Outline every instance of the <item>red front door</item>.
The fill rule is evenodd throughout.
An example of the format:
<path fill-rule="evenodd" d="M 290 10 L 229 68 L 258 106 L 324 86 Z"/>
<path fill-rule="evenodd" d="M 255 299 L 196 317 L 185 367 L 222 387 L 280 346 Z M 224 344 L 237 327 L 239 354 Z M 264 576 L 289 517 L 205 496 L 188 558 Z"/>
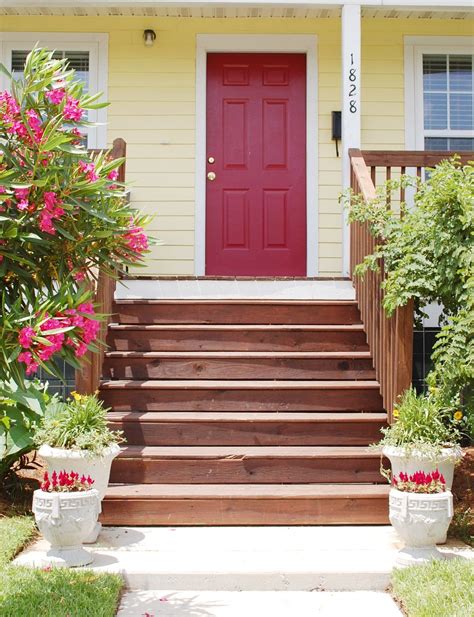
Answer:
<path fill-rule="evenodd" d="M 207 56 L 206 266 L 206 275 L 261 276 L 306 276 L 306 57 L 302 54 L 242 54 L 214 53 Z"/>

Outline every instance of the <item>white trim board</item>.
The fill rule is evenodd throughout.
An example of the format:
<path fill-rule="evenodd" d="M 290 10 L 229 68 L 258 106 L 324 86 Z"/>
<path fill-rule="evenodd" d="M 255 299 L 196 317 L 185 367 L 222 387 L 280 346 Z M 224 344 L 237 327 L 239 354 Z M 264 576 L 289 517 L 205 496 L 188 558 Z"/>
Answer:
<path fill-rule="evenodd" d="M 72 51 L 89 51 L 89 83 L 91 93 L 103 92 L 103 100 L 107 100 L 108 72 L 108 33 L 68 33 L 46 32 L 0 32 L 0 60 L 9 71 L 11 67 L 11 52 L 15 49 L 31 49 L 37 44 L 51 49 L 55 48 Z M 97 110 L 91 110 L 89 114 L 90 120 L 99 126 L 88 128 L 88 148 L 105 148 L 107 144 L 107 108 Z M 0 78 L 0 88 L 5 89 L 7 85 L 7 78 L 1 73 Z"/>
<path fill-rule="evenodd" d="M 424 150 L 423 92 L 422 69 L 421 61 L 423 53 L 443 53 L 447 54 L 454 53 L 463 53 L 470 54 L 474 53 L 474 42 L 471 36 L 406 36 L 404 40 L 405 82 L 405 150 Z M 467 132 L 462 131 L 464 136 Z M 470 132 L 474 135 L 474 131 Z"/>
<path fill-rule="evenodd" d="M 306 75 L 306 106 L 307 112 L 306 153 L 307 247 L 307 276 L 317 276 L 318 272 L 318 103 L 317 35 L 269 35 L 265 34 L 247 35 L 212 35 L 198 34 L 196 38 L 196 142 L 195 203 L 195 275 L 200 276 L 205 275 L 206 200 L 206 97 L 207 75 L 207 52 L 305 53 L 307 58 Z"/>

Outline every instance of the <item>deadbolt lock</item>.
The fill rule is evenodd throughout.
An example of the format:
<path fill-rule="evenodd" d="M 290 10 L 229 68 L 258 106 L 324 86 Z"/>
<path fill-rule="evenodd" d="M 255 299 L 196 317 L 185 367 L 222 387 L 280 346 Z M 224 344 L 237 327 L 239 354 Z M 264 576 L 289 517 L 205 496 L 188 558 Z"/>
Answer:
<path fill-rule="evenodd" d="M 208 159 L 208 163 L 211 164 L 215 163 L 215 158 L 211 156 Z"/>

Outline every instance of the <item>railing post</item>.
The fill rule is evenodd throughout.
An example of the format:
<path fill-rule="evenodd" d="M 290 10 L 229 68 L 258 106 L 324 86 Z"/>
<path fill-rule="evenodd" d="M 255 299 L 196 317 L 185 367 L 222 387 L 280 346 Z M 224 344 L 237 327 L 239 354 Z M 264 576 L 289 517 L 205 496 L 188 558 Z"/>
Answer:
<path fill-rule="evenodd" d="M 389 411 L 389 419 L 392 423 L 392 417 L 393 407 L 398 397 L 407 389 L 411 386 L 412 381 L 413 359 L 413 334 L 414 316 L 413 301 L 410 301 L 408 304 L 397 309 L 394 317 L 395 321 L 394 356 L 395 364 L 394 368 L 393 403 Z"/>
<path fill-rule="evenodd" d="M 98 389 L 100 382 L 105 350 L 105 339 L 109 322 L 113 308 L 114 295 L 116 284 L 115 280 L 102 272 L 98 272 L 98 277 L 94 301 L 97 307 L 97 312 L 108 315 L 101 323 L 98 339 L 100 347 L 98 352 L 89 351 L 83 358 L 81 369 L 76 371 L 75 378 L 75 388 L 77 392 L 84 394 L 92 394 Z M 126 142 L 121 138 L 116 138 L 113 142 L 113 146 L 110 152 L 111 159 L 125 158 L 126 154 Z M 118 182 L 125 182 L 125 160 L 118 169 Z"/>

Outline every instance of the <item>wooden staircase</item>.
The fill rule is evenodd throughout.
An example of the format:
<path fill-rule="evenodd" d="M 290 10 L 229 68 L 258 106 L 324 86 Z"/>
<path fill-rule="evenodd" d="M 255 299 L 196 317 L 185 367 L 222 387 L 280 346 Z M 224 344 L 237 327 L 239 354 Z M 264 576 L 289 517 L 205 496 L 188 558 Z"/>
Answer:
<path fill-rule="evenodd" d="M 128 442 L 113 465 L 109 490 L 103 504 L 102 521 L 107 524 L 134 525 L 193 525 L 384 524 L 388 522 L 388 488 L 379 472 L 380 457 L 366 447 L 378 439 L 387 420 L 357 304 L 351 301 L 265 300 L 123 300 L 115 303 L 115 321 L 108 326 L 109 351 L 105 355 L 100 395 L 110 408 L 110 427 L 123 430 Z"/>

